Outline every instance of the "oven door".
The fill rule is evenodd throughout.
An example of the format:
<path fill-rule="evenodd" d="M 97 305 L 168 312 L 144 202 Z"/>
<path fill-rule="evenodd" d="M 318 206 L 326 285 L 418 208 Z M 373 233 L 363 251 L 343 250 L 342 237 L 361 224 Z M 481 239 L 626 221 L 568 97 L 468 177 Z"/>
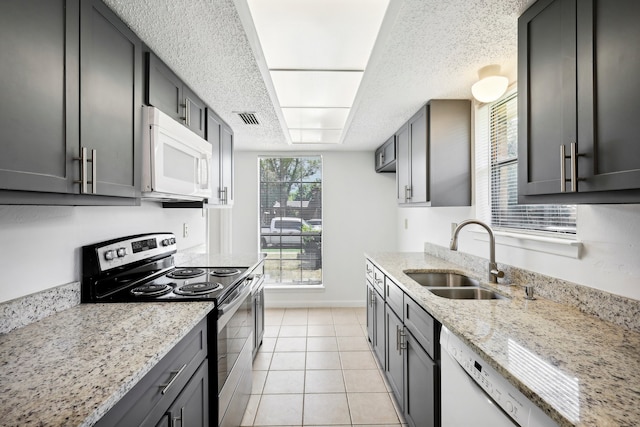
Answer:
<path fill-rule="evenodd" d="M 253 337 L 251 311 L 251 280 L 247 279 L 239 285 L 230 296 L 226 298 L 218 308 L 217 329 L 217 367 L 218 399 L 218 414 L 219 426 L 239 426 L 249 399 L 252 383 L 252 347 Z"/>
<path fill-rule="evenodd" d="M 156 195 L 179 199 L 199 199 L 211 197 L 211 183 L 210 168 L 212 156 L 212 148 L 211 144 L 160 111 L 151 107 L 147 107 L 150 116 L 148 126 L 145 133 L 144 156 L 149 156 L 147 165 L 143 164 L 144 173 L 143 184 L 144 198 Z"/>

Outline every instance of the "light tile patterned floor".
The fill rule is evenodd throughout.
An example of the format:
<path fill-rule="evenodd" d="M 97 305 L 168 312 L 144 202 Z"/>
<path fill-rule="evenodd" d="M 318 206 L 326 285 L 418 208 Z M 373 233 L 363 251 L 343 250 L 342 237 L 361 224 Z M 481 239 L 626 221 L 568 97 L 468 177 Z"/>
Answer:
<path fill-rule="evenodd" d="M 400 427 L 405 425 L 396 408 L 387 383 L 374 358 L 366 338 L 366 308 L 310 308 L 306 309 L 267 309 L 265 315 L 265 334 L 262 346 L 254 361 L 253 391 L 241 426 L 355 426 Z"/>

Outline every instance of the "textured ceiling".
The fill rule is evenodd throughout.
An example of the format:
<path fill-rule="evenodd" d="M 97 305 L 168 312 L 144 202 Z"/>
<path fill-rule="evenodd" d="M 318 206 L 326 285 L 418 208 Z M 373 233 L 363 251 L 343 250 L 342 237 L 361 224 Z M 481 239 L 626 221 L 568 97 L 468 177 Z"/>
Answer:
<path fill-rule="evenodd" d="M 351 123 L 342 145 L 287 145 L 277 115 L 233 0 L 104 0 L 141 38 L 166 63 L 211 107 L 233 128 L 237 149 L 266 151 L 283 150 L 373 150 L 392 134 L 429 99 L 458 98 L 471 98 L 470 86 L 477 80 L 477 69 L 489 64 L 499 64 L 512 82 L 516 79 L 517 17 L 535 0 L 395 0 L 396 12 L 392 22 L 386 22 L 388 32 L 376 46 L 358 94 L 358 102 L 352 114 Z M 245 125 L 235 112 L 254 111 L 261 125 Z"/>

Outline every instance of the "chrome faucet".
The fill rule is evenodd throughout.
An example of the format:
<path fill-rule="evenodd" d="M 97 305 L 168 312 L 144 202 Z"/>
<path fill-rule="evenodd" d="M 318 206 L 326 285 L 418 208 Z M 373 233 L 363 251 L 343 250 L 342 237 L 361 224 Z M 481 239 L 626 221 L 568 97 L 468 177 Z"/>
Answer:
<path fill-rule="evenodd" d="M 461 229 L 470 224 L 476 224 L 482 226 L 488 232 L 489 236 L 490 253 L 489 258 L 489 283 L 498 283 L 497 278 L 504 278 L 504 272 L 498 269 L 495 259 L 495 239 L 493 231 L 488 225 L 481 221 L 472 219 L 470 219 L 462 222 L 453 230 L 450 245 L 450 249 L 457 252 L 458 242 L 458 234 Z"/>

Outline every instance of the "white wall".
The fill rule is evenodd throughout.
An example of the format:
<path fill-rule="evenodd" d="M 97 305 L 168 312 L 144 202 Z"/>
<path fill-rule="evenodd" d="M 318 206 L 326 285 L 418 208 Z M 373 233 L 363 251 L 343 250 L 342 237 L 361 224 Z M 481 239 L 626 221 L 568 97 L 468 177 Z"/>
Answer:
<path fill-rule="evenodd" d="M 395 174 L 375 174 L 372 152 L 321 152 L 323 160 L 323 280 L 325 289 L 318 291 L 293 291 L 272 290 L 267 292 L 266 301 L 268 306 L 343 306 L 364 305 L 365 298 L 364 277 L 364 251 L 396 251 L 396 232 L 394 225 L 396 221 L 395 189 Z M 233 252 L 255 252 L 258 247 L 258 156 L 270 153 L 237 152 L 235 156 L 235 204 L 233 210 Z"/>
<path fill-rule="evenodd" d="M 497 245 L 496 256 L 497 261 L 602 290 L 635 299 L 640 300 L 640 205 L 634 205 L 592 205 L 578 206 L 577 219 L 577 237 L 583 244 L 583 250 L 580 259 L 505 246 Z M 397 234 L 399 251 L 423 251 L 425 241 L 447 247 L 450 239 L 450 223 L 474 217 L 474 208 L 398 208 Z M 462 230 L 460 238 L 459 251 L 488 258 L 488 243 L 474 238 L 473 234 Z M 406 219 L 410 228 L 404 229 Z"/>
<path fill-rule="evenodd" d="M 0 206 L 0 298 L 0 302 L 9 300 L 81 279 L 80 246 L 129 235 L 150 232 L 172 232 L 176 234 L 178 249 L 185 249 L 206 243 L 206 222 L 200 209 L 163 209 L 159 203 L 143 202 L 142 206 L 126 207 L 65 207 L 43 206 Z M 183 238 L 182 228 L 184 222 L 189 225 L 189 238 Z"/>

